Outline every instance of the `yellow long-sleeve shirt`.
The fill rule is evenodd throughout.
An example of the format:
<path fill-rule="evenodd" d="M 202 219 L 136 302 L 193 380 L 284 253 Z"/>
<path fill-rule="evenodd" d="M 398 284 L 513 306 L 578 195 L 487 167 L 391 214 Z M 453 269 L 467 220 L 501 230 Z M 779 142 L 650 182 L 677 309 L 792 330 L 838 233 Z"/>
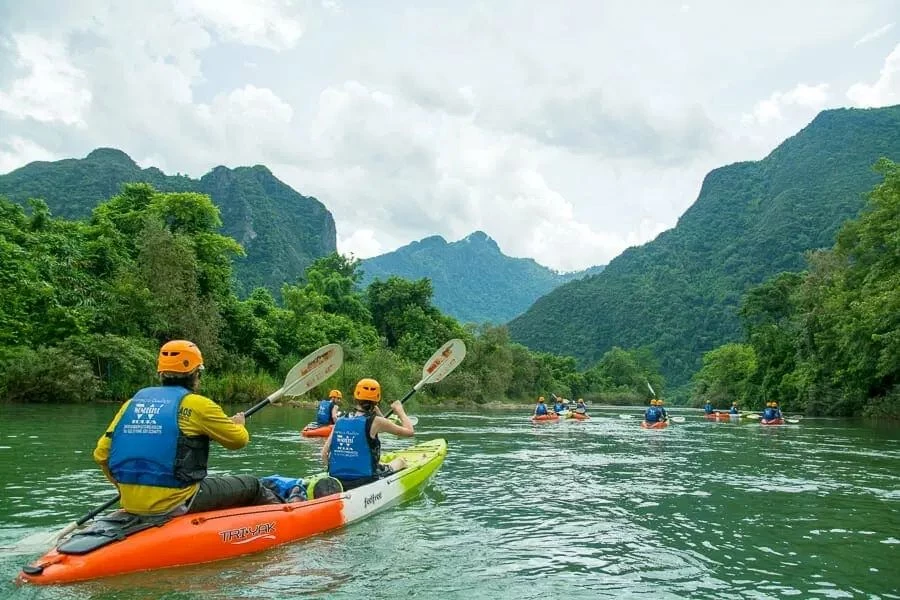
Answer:
<path fill-rule="evenodd" d="M 205 435 L 228 449 L 242 449 L 249 441 L 249 433 L 244 426 L 234 424 L 218 404 L 207 398 L 196 394 L 188 394 L 181 402 L 178 417 L 178 428 L 187 436 Z M 154 486 L 118 483 L 122 508 L 131 513 L 144 515 L 165 513 L 175 508 L 192 497 L 198 488 L 199 482 L 183 488 L 167 488 Z M 99 439 L 93 454 L 94 459 L 102 466 L 105 472 L 109 475 L 107 466 L 112 442 L 111 436 L 118 422 L 129 405 L 130 400 L 123 404 L 103 435 Z"/>

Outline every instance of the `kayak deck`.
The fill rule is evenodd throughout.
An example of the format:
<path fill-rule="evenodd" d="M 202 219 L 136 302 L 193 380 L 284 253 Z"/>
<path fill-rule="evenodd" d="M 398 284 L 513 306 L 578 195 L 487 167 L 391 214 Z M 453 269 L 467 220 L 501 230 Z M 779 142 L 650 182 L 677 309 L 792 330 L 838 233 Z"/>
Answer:
<path fill-rule="evenodd" d="M 409 467 L 390 476 L 352 490 L 318 499 L 295 503 L 244 507 L 178 516 L 158 527 L 147 529 L 83 555 L 62 554 L 55 547 L 19 573 L 18 581 L 37 584 L 67 583 L 135 572 L 210 562 L 258 552 L 275 546 L 302 539 L 352 523 L 400 503 L 414 496 L 442 464 L 447 452 L 446 440 L 436 439 L 408 448 L 382 455 L 382 462 L 386 463 L 397 457 L 404 457 Z"/>

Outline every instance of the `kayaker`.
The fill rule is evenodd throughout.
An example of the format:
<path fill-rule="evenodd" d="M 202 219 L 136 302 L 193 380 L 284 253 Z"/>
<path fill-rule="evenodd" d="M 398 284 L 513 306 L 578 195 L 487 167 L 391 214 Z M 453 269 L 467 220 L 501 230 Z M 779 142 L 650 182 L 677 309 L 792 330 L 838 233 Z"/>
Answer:
<path fill-rule="evenodd" d="M 712 414 L 714 411 L 714 407 L 712 403 L 708 401 L 707 402 L 704 407 L 704 410 L 706 414 Z"/>
<path fill-rule="evenodd" d="M 650 406 L 645 410 L 644 420 L 649 423 L 655 423 L 661 421 L 661 414 L 657 405 L 657 399 L 650 399 Z"/>
<path fill-rule="evenodd" d="M 732 404 L 729 412 L 731 415 L 735 415 L 739 414 L 739 410 L 737 405 L 736 402 L 732 402 Z"/>
<path fill-rule="evenodd" d="M 334 424 L 340 415 L 339 403 L 342 398 L 342 392 L 338 390 L 334 389 L 329 392 L 329 398 L 321 401 L 318 406 L 316 418 L 316 422 L 322 426 Z"/>
<path fill-rule="evenodd" d="M 763 411 L 762 420 L 770 421 L 783 418 L 782 414 L 778 406 L 777 402 L 767 402 L 765 410 Z"/>
<path fill-rule="evenodd" d="M 553 411 L 557 414 L 564 412 L 567 408 L 560 397 L 556 397 L 553 409 Z"/>
<path fill-rule="evenodd" d="M 378 434 L 383 432 L 403 437 L 414 436 L 414 428 L 400 401 L 395 401 L 390 405 L 402 423 L 398 425 L 378 414 L 377 406 L 381 399 L 381 386 L 375 379 L 363 378 L 357 384 L 354 391 L 356 406 L 354 413 L 338 418 L 332 432 L 323 447 L 322 458 L 330 476 L 339 480 L 346 491 L 390 475 L 405 468 L 407 462 L 400 456 L 386 465 L 380 463 L 381 447 Z"/>
<path fill-rule="evenodd" d="M 575 412 L 581 414 L 586 414 L 586 406 L 583 399 L 581 397 L 577 400 Z"/>
<path fill-rule="evenodd" d="M 218 404 L 197 393 L 204 365 L 200 349 L 190 341 L 176 340 L 165 343 L 160 349 L 157 368 L 162 386 L 141 389 L 129 400 L 124 403 L 96 445 L 93 455 L 106 476 L 119 489 L 121 506 L 126 512 L 138 515 L 173 515 L 251 505 L 280 503 L 279 499 L 253 475 L 207 477 L 210 438 L 230 450 L 242 449 L 249 441 L 243 412 L 229 418 Z"/>
<path fill-rule="evenodd" d="M 664 407 L 664 401 L 661 399 L 657 399 L 656 402 L 658 410 L 660 414 L 660 421 L 668 421 L 668 415 L 666 410 Z"/>
<path fill-rule="evenodd" d="M 544 416 L 548 414 L 548 409 L 545 403 L 545 399 L 542 395 L 538 399 L 537 404 L 534 411 L 534 416 Z"/>

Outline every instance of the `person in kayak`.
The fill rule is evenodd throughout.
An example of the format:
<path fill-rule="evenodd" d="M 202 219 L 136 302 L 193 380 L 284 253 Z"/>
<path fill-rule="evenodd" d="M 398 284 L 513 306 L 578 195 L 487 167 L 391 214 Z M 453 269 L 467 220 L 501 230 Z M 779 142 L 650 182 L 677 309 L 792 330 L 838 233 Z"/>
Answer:
<path fill-rule="evenodd" d="M 375 379 L 363 378 L 357 384 L 354 391 L 356 406 L 354 413 L 338 418 L 331 434 L 322 448 L 322 458 L 330 476 L 340 481 L 344 490 L 349 490 L 388 476 L 407 467 L 405 459 L 398 457 L 386 465 L 380 464 L 381 446 L 378 434 L 383 432 L 402 437 L 414 436 L 414 428 L 400 401 L 395 401 L 390 405 L 401 421 L 400 426 L 382 416 L 376 407 L 381 399 L 381 386 Z"/>
<path fill-rule="evenodd" d="M 161 386 L 142 389 L 123 404 L 96 445 L 93 456 L 106 476 L 119 489 L 121 506 L 126 512 L 138 515 L 173 515 L 250 505 L 281 503 L 279 499 L 253 475 L 207 477 L 207 465 L 211 438 L 229 450 L 242 449 L 249 441 L 243 413 L 228 417 L 217 403 L 197 393 L 204 368 L 202 355 L 198 347 L 190 341 L 174 340 L 163 345 L 159 352 L 157 368 Z"/>
<path fill-rule="evenodd" d="M 711 402 L 707 401 L 707 402 L 704 407 L 704 410 L 706 414 L 710 414 L 714 413 L 714 408 Z"/>
<path fill-rule="evenodd" d="M 335 389 L 329 392 L 329 398 L 321 401 L 318 406 L 316 418 L 316 423 L 321 426 L 333 425 L 340 416 L 339 403 L 342 398 L 342 392 Z"/>
<path fill-rule="evenodd" d="M 729 413 L 732 415 L 738 415 L 739 413 L 740 412 L 736 402 L 732 402 L 732 404 Z"/>
<path fill-rule="evenodd" d="M 762 419 L 768 421 L 776 420 L 784 417 L 778 407 L 778 403 L 773 401 L 774 402 L 767 402 L 765 410 L 763 412 Z"/>
<path fill-rule="evenodd" d="M 559 414 L 568 409 L 560 398 L 556 397 L 553 409 L 553 413 Z"/>
<path fill-rule="evenodd" d="M 664 401 L 661 399 L 657 399 L 656 402 L 657 408 L 660 414 L 660 421 L 668 421 L 668 415 L 666 410 L 664 406 Z"/>
<path fill-rule="evenodd" d="M 579 398 L 577 401 L 576 405 L 575 412 L 579 414 L 586 414 L 586 406 L 583 399 Z"/>
<path fill-rule="evenodd" d="M 537 404 L 535 408 L 533 416 L 544 416 L 548 414 L 548 409 L 545 403 L 545 399 L 542 395 L 538 399 Z"/>
<path fill-rule="evenodd" d="M 661 421 L 661 414 L 659 409 L 657 405 L 657 399 L 650 399 L 650 406 L 645 410 L 644 420 L 649 423 L 655 423 Z"/>

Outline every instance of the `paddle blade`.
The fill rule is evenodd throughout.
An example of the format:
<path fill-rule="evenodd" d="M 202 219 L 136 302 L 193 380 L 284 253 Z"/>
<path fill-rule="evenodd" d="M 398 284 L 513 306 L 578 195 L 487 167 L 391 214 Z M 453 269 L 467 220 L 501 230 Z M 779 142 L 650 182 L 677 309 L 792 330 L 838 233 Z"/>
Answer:
<path fill-rule="evenodd" d="M 675 423 L 684 423 L 685 421 L 685 417 L 678 416 L 674 416 L 669 418 Z"/>
<path fill-rule="evenodd" d="M 343 359 L 343 350 L 339 344 L 333 343 L 321 347 L 297 363 L 289 372 L 284 381 L 282 395 L 298 396 L 306 393 L 325 381 L 341 367 Z"/>
<path fill-rule="evenodd" d="M 459 339 L 451 339 L 433 354 L 425 364 L 423 368 L 421 384 L 428 383 L 435 383 L 440 381 L 456 368 L 462 361 L 466 354 L 466 348 L 464 342 Z"/>
<path fill-rule="evenodd" d="M 656 394 L 649 382 L 647 382 L 648 389 L 650 390 L 652 395 L 653 395 L 655 398 Z"/>
<path fill-rule="evenodd" d="M 620 419 L 629 419 L 638 417 L 638 415 L 622 414 L 620 414 L 618 415 Z"/>

